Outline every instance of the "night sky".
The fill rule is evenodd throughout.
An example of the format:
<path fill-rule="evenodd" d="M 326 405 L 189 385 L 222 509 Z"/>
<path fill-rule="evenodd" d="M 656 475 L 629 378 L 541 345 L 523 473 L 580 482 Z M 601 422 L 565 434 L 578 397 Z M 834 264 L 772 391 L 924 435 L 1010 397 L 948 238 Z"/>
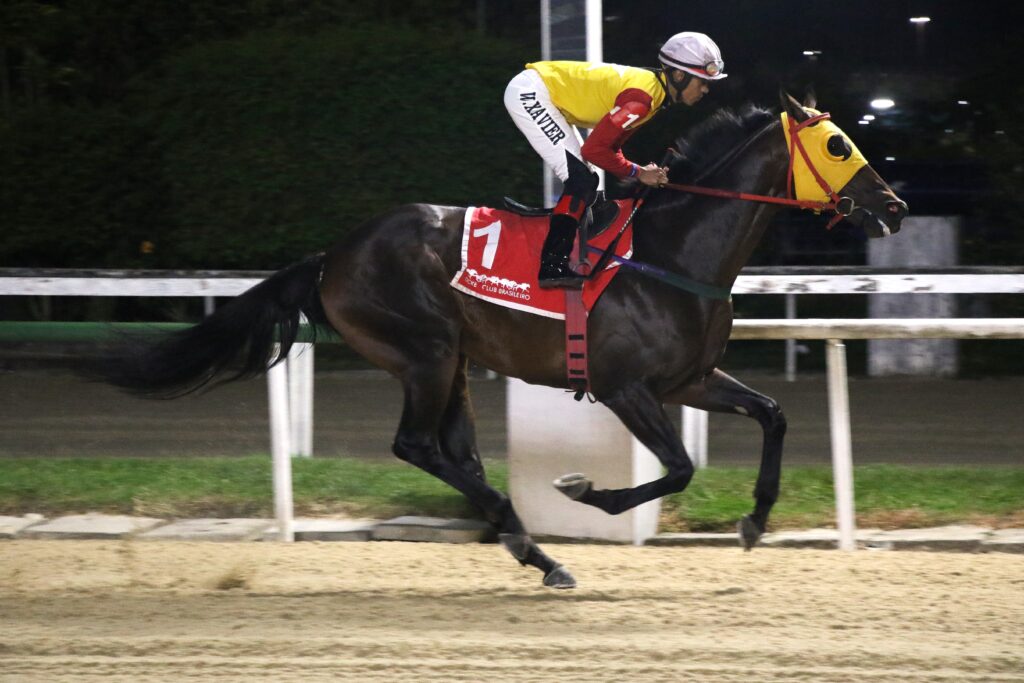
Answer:
<path fill-rule="evenodd" d="M 906 0 L 833 0 L 826 2 L 783 0 L 724 0 L 700 3 L 663 0 L 604 0 L 604 57 L 606 61 L 649 66 L 655 63 L 657 47 L 671 34 L 685 29 L 708 33 L 721 47 L 729 78 L 714 85 L 710 96 L 685 116 L 697 119 L 717 107 L 749 103 L 777 107 L 780 86 L 799 96 L 811 88 L 818 96 L 819 108 L 829 111 L 877 166 L 887 163 L 927 165 L 940 175 L 952 164 L 986 165 L 992 151 L 1020 143 L 1024 113 L 1024 80 L 1020 68 L 1024 62 L 1024 48 L 1016 3 Z M 872 110 L 868 102 L 878 97 L 890 97 L 897 105 L 886 111 Z M 927 24 L 912 24 L 910 17 L 930 16 Z M 955 177 L 968 182 L 976 176 L 957 171 Z M 858 123 L 866 113 L 877 116 L 871 123 Z M 821 51 L 813 57 L 804 56 L 804 50 Z M 937 184 L 949 184 L 949 179 L 936 179 Z"/>

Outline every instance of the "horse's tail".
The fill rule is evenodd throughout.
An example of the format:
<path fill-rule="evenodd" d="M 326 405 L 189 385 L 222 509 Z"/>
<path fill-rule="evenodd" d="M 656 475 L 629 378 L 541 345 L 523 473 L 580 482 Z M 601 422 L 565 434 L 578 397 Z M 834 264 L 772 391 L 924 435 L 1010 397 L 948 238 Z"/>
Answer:
<path fill-rule="evenodd" d="M 103 380 L 135 393 L 153 397 L 172 398 L 196 391 L 214 382 L 219 383 L 258 376 L 286 357 L 299 332 L 301 313 L 313 324 L 326 322 L 319 296 L 319 282 L 324 256 L 319 254 L 285 268 L 238 296 L 193 327 L 169 333 L 154 333 L 124 338 L 102 356 L 93 373 Z"/>

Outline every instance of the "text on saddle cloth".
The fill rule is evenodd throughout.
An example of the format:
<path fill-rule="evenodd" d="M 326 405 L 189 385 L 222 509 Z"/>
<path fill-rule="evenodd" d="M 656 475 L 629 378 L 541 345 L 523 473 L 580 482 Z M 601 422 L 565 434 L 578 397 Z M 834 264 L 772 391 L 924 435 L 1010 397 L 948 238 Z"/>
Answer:
<path fill-rule="evenodd" d="M 524 217 L 511 212 L 485 207 L 469 207 L 465 215 L 460 269 L 450 281 L 453 287 L 467 294 L 496 304 L 556 319 L 565 319 L 565 291 L 558 289 L 541 289 L 537 283 L 540 257 L 549 222 L 547 217 Z M 584 306 L 589 312 L 618 270 L 618 264 L 613 261 L 600 273 L 586 281 L 583 292 Z M 620 201 L 619 215 L 610 227 L 589 241 L 590 245 L 603 249 L 607 248 L 633 209 L 633 201 Z M 616 256 L 631 257 L 632 226 L 628 226 L 616 249 Z"/>

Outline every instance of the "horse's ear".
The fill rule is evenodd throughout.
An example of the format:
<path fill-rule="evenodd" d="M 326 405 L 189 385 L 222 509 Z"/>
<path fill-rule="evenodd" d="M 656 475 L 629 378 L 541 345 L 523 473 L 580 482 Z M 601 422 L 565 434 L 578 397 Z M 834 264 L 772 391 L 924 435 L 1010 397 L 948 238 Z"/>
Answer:
<path fill-rule="evenodd" d="M 792 119 L 798 123 L 802 122 L 809 118 L 809 114 L 805 111 L 798 101 L 787 92 L 780 89 L 779 94 L 783 109 L 787 112 Z"/>
<path fill-rule="evenodd" d="M 808 87 L 805 93 L 803 101 L 803 106 L 808 108 L 817 109 L 817 104 L 816 93 L 812 87 Z"/>

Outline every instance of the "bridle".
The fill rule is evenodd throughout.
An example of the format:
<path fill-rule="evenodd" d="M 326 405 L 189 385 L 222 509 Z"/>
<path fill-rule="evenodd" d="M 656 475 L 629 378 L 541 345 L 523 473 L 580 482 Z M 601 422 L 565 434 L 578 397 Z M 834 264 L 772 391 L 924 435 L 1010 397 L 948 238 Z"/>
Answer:
<path fill-rule="evenodd" d="M 787 197 L 775 197 L 694 185 L 667 183 L 659 187 L 688 193 L 787 206 L 816 211 L 831 211 L 835 213 L 826 226 L 829 230 L 842 219 L 851 215 L 857 208 L 853 199 L 849 197 L 840 197 L 830 186 L 813 164 L 799 136 L 800 131 L 830 117 L 830 113 L 821 113 L 812 116 L 800 123 L 795 123 L 792 117 L 787 117 L 790 135 L 789 160 L 787 171 Z M 588 277 L 592 277 L 603 269 L 611 260 L 684 290 L 712 299 L 729 300 L 731 296 L 730 288 L 720 287 L 691 280 L 654 266 L 613 255 L 616 245 L 644 203 L 652 187 L 648 186 L 644 189 L 626 220 L 609 246 L 604 250 L 589 246 L 587 252 L 599 254 L 598 262 L 591 267 L 584 257 Z M 831 201 L 802 200 L 793 197 L 795 151 L 798 151 L 818 184 Z M 747 147 L 753 140 L 749 140 L 719 162 L 716 169 Z M 666 166 L 674 153 L 669 150 L 660 166 Z"/>
<path fill-rule="evenodd" d="M 694 185 L 667 183 L 660 187 L 678 191 L 730 199 L 736 199 L 781 205 L 816 211 L 831 211 L 836 212 L 825 228 L 829 230 L 842 219 L 851 215 L 857 207 L 851 197 L 840 197 L 820 174 L 811 160 L 799 135 L 800 131 L 830 117 L 830 113 L 819 113 L 797 124 L 792 117 L 787 117 L 790 135 L 789 158 L 787 173 L 787 197 L 774 197 Z M 795 151 L 798 151 L 818 184 L 831 200 L 824 202 L 812 200 L 803 200 L 793 197 L 793 192 Z"/>

